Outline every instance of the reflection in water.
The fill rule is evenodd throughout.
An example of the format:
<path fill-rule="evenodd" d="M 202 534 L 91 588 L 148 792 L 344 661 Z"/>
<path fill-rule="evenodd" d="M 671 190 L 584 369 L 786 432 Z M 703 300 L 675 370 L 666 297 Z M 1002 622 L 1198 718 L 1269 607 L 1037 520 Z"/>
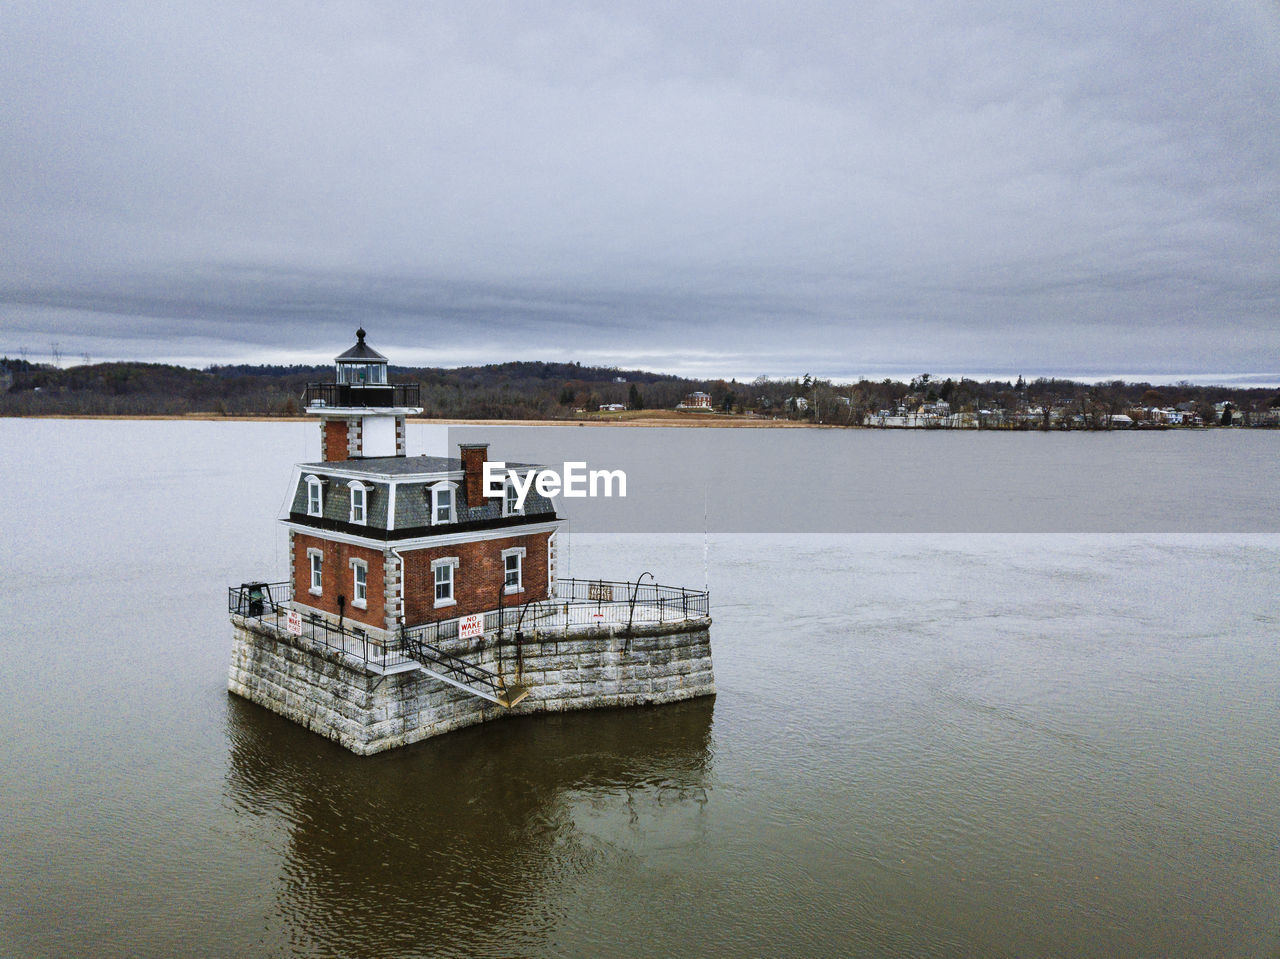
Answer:
<path fill-rule="evenodd" d="M 228 697 L 228 720 L 231 748 L 225 795 L 237 811 L 282 820 L 289 836 L 278 895 L 280 932 L 292 950 L 344 955 L 489 953 L 510 955 L 544 950 L 563 914 L 570 888 L 585 872 L 656 845 L 664 849 L 700 841 L 699 822 L 711 797 L 713 698 L 650 709 L 585 712 L 490 724 L 377 757 L 359 758 L 251 704 Z"/>

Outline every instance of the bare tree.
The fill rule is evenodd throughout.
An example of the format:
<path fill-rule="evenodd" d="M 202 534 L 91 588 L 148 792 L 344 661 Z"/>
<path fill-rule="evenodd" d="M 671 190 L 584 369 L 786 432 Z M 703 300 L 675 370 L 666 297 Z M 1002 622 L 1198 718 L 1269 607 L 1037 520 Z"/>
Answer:
<path fill-rule="evenodd" d="M 1051 381 L 1042 378 L 1032 383 L 1032 394 L 1033 400 L 1039 409 L 1039 428 L 1043 431 L 1049 431 L 1052 427 L 1054 409 L 1059 406 L 1060 402 L 1055 392 L 1054 385 Z"/>
<path fill-rule="evenodd" d="M 50 343 L 50 353 L 53 364 L 55 368 L 60 368 L 60 365 L 62 357 L 62 352 L 60 344 L 57 340 Z"/>

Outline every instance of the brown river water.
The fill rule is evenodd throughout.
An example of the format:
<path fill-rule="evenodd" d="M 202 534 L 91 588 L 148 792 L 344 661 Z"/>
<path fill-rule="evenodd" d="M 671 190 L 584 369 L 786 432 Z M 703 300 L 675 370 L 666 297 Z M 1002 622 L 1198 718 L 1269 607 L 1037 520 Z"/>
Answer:
<path fill-rule="evenodd" d="M 293 463 L 317 457 L 314 425 L 2 420 L 5 651 L 0 670 L 0 956 L 1276 956 L 1280 950 L 1280 528 L 1274 479 L 1280 434 L 1211 433 L 1100 438 L 805 431 L 611 430 L 492 432 L 520 458 L 577 458 L 629 471 L 628 504 L 581 503 L 571 574 L 711 586 L 717 697 L 676 706 L 504 720 L 363 760 L 225 691 L 229 643 L 225 586 L 288 569 L 277 517 Z M 458 437 L 415 425 L 410 444 L 443 446 Z"/>

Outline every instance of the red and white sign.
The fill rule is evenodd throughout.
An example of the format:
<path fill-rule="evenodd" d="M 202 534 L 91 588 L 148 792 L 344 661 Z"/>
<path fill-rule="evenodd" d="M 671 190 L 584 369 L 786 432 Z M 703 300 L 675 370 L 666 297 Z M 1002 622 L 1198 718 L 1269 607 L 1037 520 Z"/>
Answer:
<path fill-rule="evenodd" d="M 302 632 L 302 619 L 301 614 L 297 611 L 290 611 L 287 616 L 286 628 L 290 633 L 301 636 Z"/>
<path fill-rule="evenodd" d="M 482 637 L 484 633 L 484 619 L 483 614 L 472 614 L 458 619 L 458 632 L 460 638 L 473 638 Z"/>

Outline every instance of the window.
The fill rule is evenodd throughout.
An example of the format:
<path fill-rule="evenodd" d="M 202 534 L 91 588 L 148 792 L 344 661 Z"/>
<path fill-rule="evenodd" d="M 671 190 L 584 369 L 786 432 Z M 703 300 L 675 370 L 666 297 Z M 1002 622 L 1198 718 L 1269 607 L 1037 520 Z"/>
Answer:
<path fill-rule="evenodd" d="M 447 482 L 440 482 L 430 487 L 431 509 L 431 521 L 433 525 L 454 522 L 456 518 L 455 501 L 455 485 Z"/>
<path fill-rule="evenodd" d="M 432 562 L 432 567 L 434 579 L 435 599 L 434 606 L 437 608 L 456 604 L 454 591 L 455 575 L 455 570 L 458 565 L 458 559 L 453 557 L 436 560 Z"/>
<path fill-rule="evenodd" d="M 503 509 L 503 516 L 521 515 L 523 512 L 523 508 L 517 506 L 518 498 L 517 492 L 513 484 L 509 483 L 505 486 Z"/>
<path fill-rule="evenodd" d="M 309 562 L 310 566 L 310 592 L 315 595 L 321 595 L 322 591 L 322 566 L 323 554 L 321 550 L 317 549 L 308 549 Z"/>
<path fill-rule="evenodd" d="M 368 487 L 358 481 L 354 481 L 348 484 L 351 498 L 349 520 L 352 524 L 366 525 L 367 517 Z"/>
<path fill-rule="evenodd" d="M 504 569 L 504 593 L 509 594 L 523 591 L 522 578 L 522 563 L 525 553 L 525 548 L 519 547 L 505 550 L 502 553 Z"/>
<path fill-rule="evenodd" d="M 367 591 L 368 563 L 362 560 L 352 559 L 350 563 L 353 573 L 353 606 L 363 609 L 367 609 Z"/>
<path fill-rule="evenodd" d="M 308 475 L 306 479 L 307 487 L 307 516 L 323 516 L 323 487 L 324 481 L 315 475 Z"/>

